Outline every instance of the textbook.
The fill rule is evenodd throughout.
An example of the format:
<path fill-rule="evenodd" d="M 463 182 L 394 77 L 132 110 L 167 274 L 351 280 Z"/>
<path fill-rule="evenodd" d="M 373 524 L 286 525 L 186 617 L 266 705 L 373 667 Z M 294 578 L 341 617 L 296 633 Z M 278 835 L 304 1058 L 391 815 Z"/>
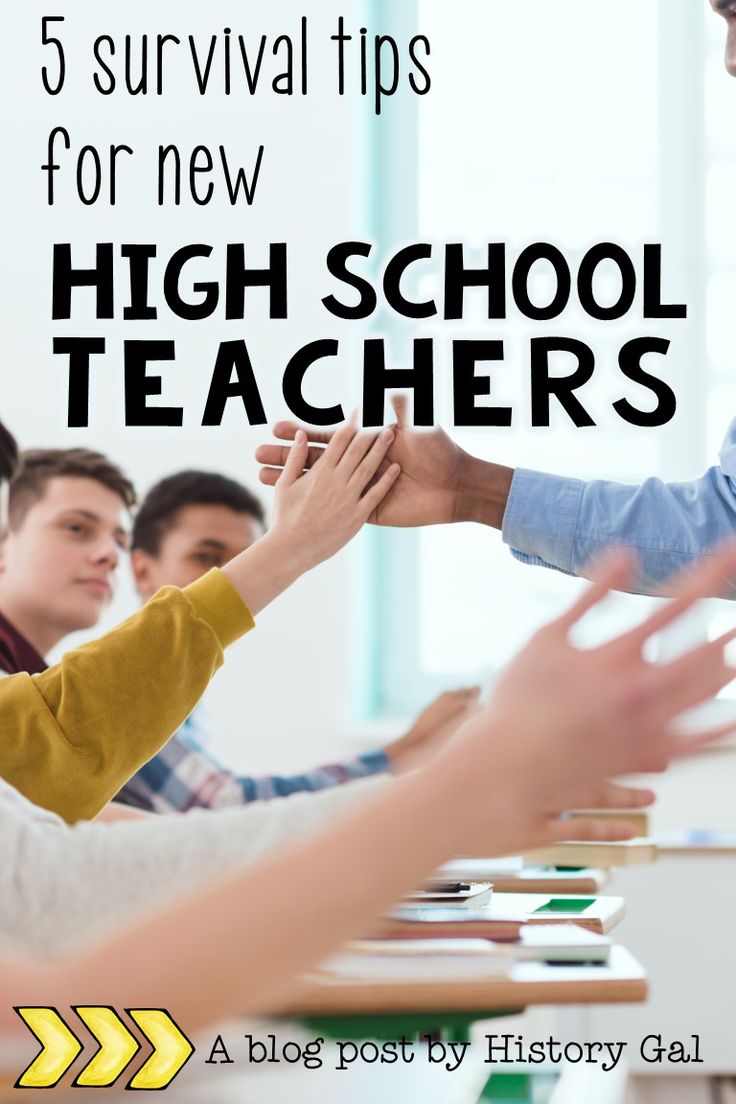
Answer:
<path fill-rule="evenodd" d="M 596 964 L 604 964 L 610 960 L 611 940 L 604 936 L 571 924 L 552 928 L 529 925 L 523 926 L 520 933 L 520 943 L 505 948 L 516 960 L 527 961 L 570 962 Z"/>
<path fill-rule="evenodd" d="M 464 938 L 484 938 L 499 942 L 517 940 L 525 918 L 496 918 L 489 907 L 474 909 L 457 909 L 440 906 L 433 908 L 419 908 L 415 906 L 402 906 L 393 910 L 381 919 L 376 926 L 377 932 L 381 939 L 428 939 L 457 938 L 461 932 Z"/>
<path fill-rule="evenodd" d="M 321 964 L 320 971 L 337 976 L 373 978 L 377 981 L 406 979 L 432 981 L 444 978 L 478 977 L 507 973 L 515 962 L 546 962 L 551 963 L 606 964 L 610 957 L 611 941 L 606 938 L 573 925 L 552 928 L 523 925 L 517 942 L 500 943 L 474 938 L 353 940 L 338 954 Z"/>
<path fill-rule="evenodd" d="M 529 852 L 526 858 L 529 862 L 562 866 L 596 867 L 604 869 L 633 866 L 647 865 L 656 861 L 658 847 L 654 841 L 645 839 L 633 839 L 614 843 L 582 842 L 566 842 Z"/>

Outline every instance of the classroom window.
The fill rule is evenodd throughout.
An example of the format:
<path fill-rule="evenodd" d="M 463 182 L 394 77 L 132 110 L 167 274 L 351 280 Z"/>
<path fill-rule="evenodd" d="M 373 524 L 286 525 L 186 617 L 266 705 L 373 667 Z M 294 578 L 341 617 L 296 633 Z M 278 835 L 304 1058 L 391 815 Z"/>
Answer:
<path fill-rule="evenodd" d="M 493 374 L 494 401 L 506 400 L 516 411 L 512 429 L 452 432 L 466 449 L 485 458 L 566 475 L 636 482 L 648 474 L 676 480 L 700 475 L 706 460 L 712 463 L 736 403 L 732 309 L 736 287 L 736 222 L 731 213 L 736 173 L 732 128 L 736 83 L 723 72 L 723 22 L 691 0 L 620 0 L 612 7 L 579 0 L 553 5 L 543 0 L 515 4 L 468 0 L 461 22 L 441 0 L 417 0 L 416 27 L 438 44 L 434 62 L 443 87 L 416 110 L 415 172 L 406 174 L 411 194 L 391 175 L 373 199 L 384 227 L 404 226 L 413 203 L 417 241 L 462 241 L 480 250 L 488 242 L 506 242 L 512 254 L 533 240 L 552 240 L 570 257 L 580 256 L 591 243 L 612 240 L 635 252 L 646 242 L 663 241 L 669 297 L 689 303 L 689 321 L 668 324 L 664 333 L 673 341 L 668 377 L 679 398 L 679 416 L 660 430 L 639 430 L 622 423 L 610 408 L 622 385 L 615 372 L 618 349 L 642 323 L 635 314 L 619 323 L 592 323 L 570 306 L 560 332 L 589 341 L 599 364 L 585 397 L 598 426 L 576 430 L 560 412 L 549 431 L 529 430 L 528 341 L 550 327 L 510 317 L 497 334 L 481 314 L 480 296 L 463 323 L 422 327 L 422 336 L 435 336 L 447 345 L 453 336 L 500 336 L 506 341 L 506 360 Z M 517 564 L 496 532 L 467 526 L 378 533 L 371 538 L 371 604 L 376 629 L 370 714 L 406 715 L 440 687 L 494 674 L 537 627 L 573 600 L 580 583 L 557 573 Z M 651 600 L 622 595 L 611 602 L 583 634 L 590 641 L 641 617 Z M 723 623 L 723 604 L 713 603 L 665 645 L 672 651 L 710 620 L 712 632 Z M 386 126 L 379 134 L 379 146 L 397 140 Z M 384 233 L 383 246 L 400 244 Z"/>

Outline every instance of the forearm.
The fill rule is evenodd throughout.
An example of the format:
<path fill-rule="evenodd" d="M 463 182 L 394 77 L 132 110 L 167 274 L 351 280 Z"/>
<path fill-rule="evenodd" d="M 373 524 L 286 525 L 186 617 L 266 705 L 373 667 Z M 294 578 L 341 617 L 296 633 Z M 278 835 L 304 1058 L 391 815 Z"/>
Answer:
<path fill-rule="evenodd" d="M 96 823 L 104 823 L 109 824 L 123 822 L 146 820 L 152 815 L 145 811 L 128 807 L 117 802 L 111 802 L 99 813 L 95 819 Z"/>
<path fill-rule="evenodd" d="M 305 557 L 297 542 L 286 540 L 278 531 L 271 531 L 245 551 L 241 553 L 221 569 L 228 578 L 251 612 L 255 616 L 305 572 L 313 566 L 313 561 Z"/>
<path fill-rule="evenodd" d="M 232 876 L 141 922 L 43 980 L 44 1000 L 67 1005 L 73 992 L 84 991 L 88 1000 L 123 1007 L 166 1007 L 190 1029 L 232 1014 L 253 1014 L 275 1009 L 291 987 L 296 974 L 314 965 L 345 939 L 365 932 L 379 912 L 461 846 L 463 835 L 462 801 L 464 784 L 460 771 L 427 771 L 398 783 L 327 833 L 258 868 Z M 489 795 L 489 807 L 498 799 L 496 816 L 501 817 L 506 800 L 502 789 Z M 208 979 L 205 989 L 192 985 L 193 972 Z"/>
<path fill-rule="evenodd" d="M 0 727 L 0 774 L 32 801 L 58 813 L 70 822 L 95 816 L 143 762 L 151 758 L 185 720 L 223 660 L 223 648 L 254 625 L 249 612 L 223 573 L 213 572 L 184 591 L 165 587 L 134 616 L 100 639 L 65 654 L 59 664 L 32 678 L 20 674 L 4 680 Z"/>

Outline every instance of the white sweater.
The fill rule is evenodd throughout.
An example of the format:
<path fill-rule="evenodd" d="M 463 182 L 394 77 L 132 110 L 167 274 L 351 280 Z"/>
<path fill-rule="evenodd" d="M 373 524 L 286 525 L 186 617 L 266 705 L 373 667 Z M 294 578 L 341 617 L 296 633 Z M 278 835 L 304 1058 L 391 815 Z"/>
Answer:
<path fill-rule="evenodd" d="M 215 812 L 198 810 L 191 813 L 109 824 L 88 822 L 69 827 L 61 818 L 30 803 L 9 784 L 0 779 L 0 935 L 33 952 L 54 952 L 84 941 L 138 912 L 216 874 L 252 863 L 266 853 L 300 840 L 390 781 L 385 778 L 373 778 L 317 793 L 307 793 Z"/>

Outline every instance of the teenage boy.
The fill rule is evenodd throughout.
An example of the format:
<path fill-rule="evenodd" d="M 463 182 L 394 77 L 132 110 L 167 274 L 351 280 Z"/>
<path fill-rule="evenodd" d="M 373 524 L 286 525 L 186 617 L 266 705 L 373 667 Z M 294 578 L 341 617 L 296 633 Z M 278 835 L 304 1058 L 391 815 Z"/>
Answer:
<path fill-rule="evenodd" d="M 240 775 L 222 766 L 206 749 L 209 741 L 204 718 L 199 706 L 164 748 L 131 779 L 118 796 L 116 801 L 152 812 L 185 811 L 194 807 L 217 808 L 289 795 L 301 791 L 315 791 L 374 774 L 406 771 L 423 754 L 439 746 L 457 728 L 477 699 L 478 687 L 444 693 L 422 713 L 406 734 L 381 750 L 370 751 L 346 762 L 328 765 L 294 776 L 253 777 Z M 133 526 L 131 560 L 138 593 L 145 602 L 166 585 L 185 587 L 214 567 L 219 567 L 255 542 L 265 531 L 263 505 L 245 486 L 218 473 L 190 470 L 174 474 L 154 485 L 142 503 Z"/>
<path fill-rule="evenodd" d="M 138 613 L 99 640 L 66 654 L 57 666 L 32 677 L 22 672 L 5 680 L 0 701 L 0 776 L 32 801 L 73 821 L 96 814 L 142 764 L 154 755 L 190 713 L 223 658 L 223 649 L 253 626 L 253 617 L 304 573 L 329 558 L 353 538 L 398 475 L 397 464 L 376 480 L 377 471 L 393 438 L 391 430 L 369 435 L 347 425 L 314 478 L 301 478 L 307 451 L 306 435 L 300 435 L 291 463 L 278 490 L 276 518 L 268 534 L 219 570 L 213 571 L 184 590 L 166 588 Z M 11 435 L 0 433 L 1 467 L 10 474 L 17 460 Z"/>
<path fill-rule="evenodd" d="M 95 626 L 112 596 L 115 574 L 121 552 L 128 546 L 129 512 L 135 501 L 134 487 L 117 466 L 95 451 L 76 449 L 39 449 L 26 452 L 11 486 L 9 502 L 9 532 L 0 549 L 0 669 L 8 675 L 23 671 L 33 675 L 47 669 L 43 656 L 70 632 Z"/>

